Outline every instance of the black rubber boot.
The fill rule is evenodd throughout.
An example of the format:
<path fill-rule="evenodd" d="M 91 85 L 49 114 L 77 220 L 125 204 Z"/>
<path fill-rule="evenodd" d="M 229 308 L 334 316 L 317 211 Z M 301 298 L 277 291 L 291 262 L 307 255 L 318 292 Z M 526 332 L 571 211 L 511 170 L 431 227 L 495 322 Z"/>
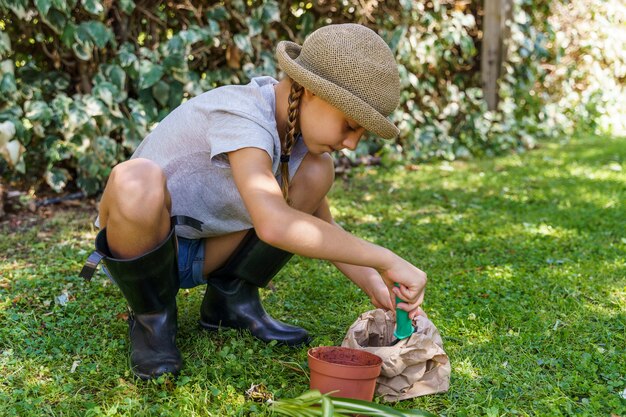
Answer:
<path fill-rule="evenodd" d="M 264 309 L 259 298 L 259 287 L 265 287 L 292 256 L 292 254 L 269 245 L 258 239 L 255 232 L 251 230 L 223 267 L 209 275 L 207 289 L 202 303 L 200 325 L 208 330 L 216 330 L 221 327 L 249 330 L 253 336 L 267 342 L 274 340 L 285 345 L 295 346 L 308 343 L 310 339 L 307 330 L 273 319 Z"/>
<path fill-rule="evenodd" d="M 173 226 L 167 239 L 152 251 L 133 259 L 117 259 L 112 257 L 106 238 L 106 229 L 101 230 L 96 238 L 96 251 L 104 262 L 108 270 L 129 304 L 130 311 L 128 320 L 131 345 L 130 365 L 133 373 L 141 379 L 155 378 L 165 373 L 178 374 L 182 366 L 181 354 L 175 343 L 177 328 L 177 316 L 176 297 L 179 287 L 176 239 Z"/>

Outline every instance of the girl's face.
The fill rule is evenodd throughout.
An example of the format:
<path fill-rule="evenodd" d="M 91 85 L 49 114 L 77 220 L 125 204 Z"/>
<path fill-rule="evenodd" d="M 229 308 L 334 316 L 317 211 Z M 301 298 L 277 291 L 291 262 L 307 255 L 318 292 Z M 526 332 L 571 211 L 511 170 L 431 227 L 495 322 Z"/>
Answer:
<path fill-rule="evenodd" d="M 304 141 L 310 153 L 319 154 L 347 148 L 353 150 L 355 149 L 365 131 L 365 129 L 349 118 L 336 108 L 322 99 L 305 89 L 301 98 L 299 118 L 299 127 Z"/>

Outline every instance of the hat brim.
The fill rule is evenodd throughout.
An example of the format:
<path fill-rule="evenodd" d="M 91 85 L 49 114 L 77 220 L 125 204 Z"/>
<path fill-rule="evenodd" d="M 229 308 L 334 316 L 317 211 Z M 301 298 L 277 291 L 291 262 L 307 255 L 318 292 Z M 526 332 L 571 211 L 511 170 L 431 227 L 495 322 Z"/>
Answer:
<path fill-rule="evenodd" d="M 276 54 L 280 66 L 285 73 L 295 81 L 341 111 L 347 116 L 354 120 L 367 130 L 386 139 L 393 139 L 399 134 L 399 130 L 392 122 L 363 100 L 349 91 L 311 72 L 298 63 L 295 59 L 300 55 L 301 45 L 288 41 L 280 41 L 277 47 Z M 328 94 L 327 91 L 333 91 L 337 94 Z"/>

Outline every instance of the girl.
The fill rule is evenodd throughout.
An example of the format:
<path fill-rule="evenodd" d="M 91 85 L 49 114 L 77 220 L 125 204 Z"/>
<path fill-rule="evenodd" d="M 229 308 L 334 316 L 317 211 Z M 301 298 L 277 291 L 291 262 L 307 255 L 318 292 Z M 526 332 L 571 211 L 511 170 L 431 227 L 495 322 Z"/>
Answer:
<path fill-rule="evenodd" d="M 201 308 L 200 325 L 210 330 L 222 327 L 248 329 L 256 338 L 298 346 L 310 340 L 306 330 L 271 319 L 260 303 L 258 288 L 266 286 L 293 254 L 328 260 L 368 295 L 375 306 L 393 310 L 395 295 L 405 301 L 397 305 L 413 318 L 423 300 L 426 274 L 389 250 L 350 235 L 333 221 L 326 198 L 335 177 L 330 151 L 355 148 L 366 129 L 385 138 L 394 138 L 399 130 L 386 118 L 397 106 L 400 94 L 398 69 L 391 50 L 375 32 L 358 24 L 324 26 L 311 34 L 301 46 L 288 41 L 279 42 L 275 56 L 287 77 L 279 82 L 269 77 L 254 78 L 248 85 L 220 87 L 189 100 L 166 117 L 140 145 L 130 160 L 114 167 L 102 196 L 97 223 L 102 229 L 96 239 L 96 249 L 80 274 L 89 278 L 102 258 L 108 274 L 118 286 L 129 303 L 129 327 L 132 371 L 143 380 L 179 371 L 183 363 L 175 342 L 177 326 L 176 296 L 178 289 L 208 284 Z"/>

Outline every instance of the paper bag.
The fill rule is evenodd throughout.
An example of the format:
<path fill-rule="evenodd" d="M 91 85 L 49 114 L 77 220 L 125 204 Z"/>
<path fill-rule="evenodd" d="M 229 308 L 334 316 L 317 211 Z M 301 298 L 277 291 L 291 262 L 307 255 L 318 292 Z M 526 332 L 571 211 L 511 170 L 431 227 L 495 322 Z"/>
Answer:
<path fill-rule="evenodd" d="M 382 370 L 377 382 L 376 394 L 382 396 L 385 401 L 392 402 L 435 393 L 444 392 L 449 389 L 449 384 L 451 368 L 448 357 L 443 348 L 442 340 L 437 329 L 429 319 L 420 315 L 412 321 L 417 330 L 409 337 L 392 346 L 388 346 L 396 339 L 393 335 L 395 328 L 395 312 L 378 309 L 362 313 L 349 329 L 343 341 L 342 346 L 358 349 L 362 349 L 377 355 L 383 359 Z"/>

